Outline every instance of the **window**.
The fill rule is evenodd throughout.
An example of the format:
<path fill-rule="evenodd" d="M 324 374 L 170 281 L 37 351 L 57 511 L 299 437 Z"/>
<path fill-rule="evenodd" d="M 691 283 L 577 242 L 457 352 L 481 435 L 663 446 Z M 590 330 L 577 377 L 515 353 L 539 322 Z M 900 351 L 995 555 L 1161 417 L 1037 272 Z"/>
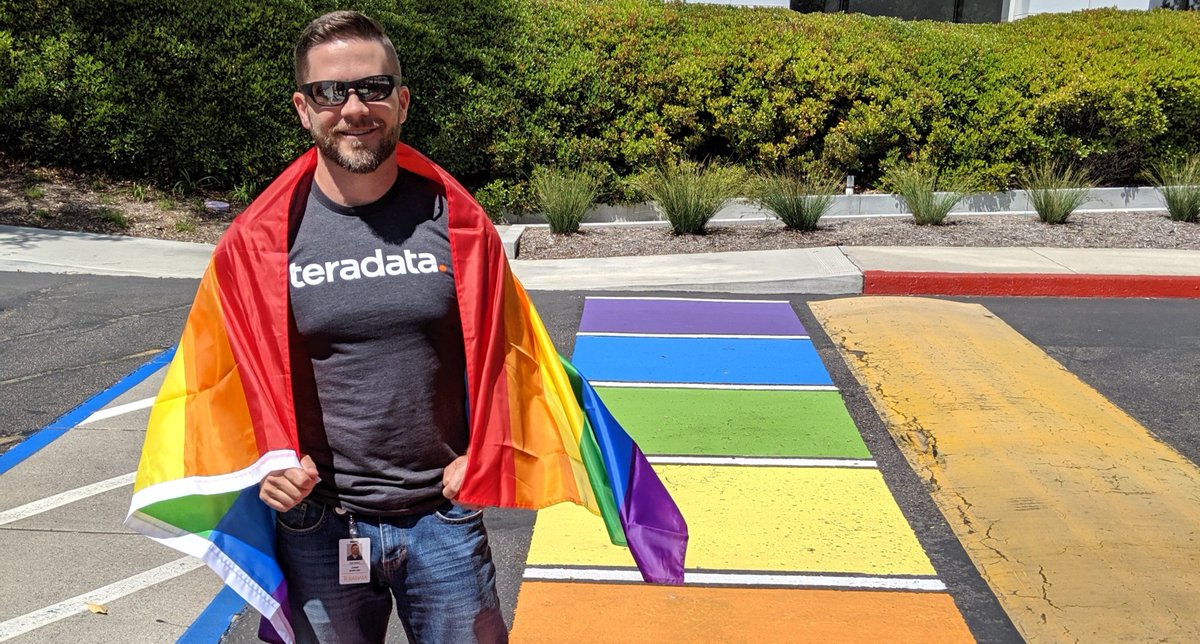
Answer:
<path fill-rule="evenodd" d="M 1002 18 L 1004 0 L 791 0 L 790 6 L 794 10 L 804 12 L 852 12 L 878 16 L 886 16 L 907 19 L 925 19 L 952 22 L 964 22 L 977 23 L 1000 22 Z"/>

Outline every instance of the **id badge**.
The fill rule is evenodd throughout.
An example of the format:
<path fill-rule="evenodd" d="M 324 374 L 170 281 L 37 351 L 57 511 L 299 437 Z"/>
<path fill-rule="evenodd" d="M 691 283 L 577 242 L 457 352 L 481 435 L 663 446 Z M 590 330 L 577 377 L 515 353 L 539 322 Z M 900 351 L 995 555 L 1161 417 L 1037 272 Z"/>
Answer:
<path fill-rule="evenodd" d="M 370 540 L 366 538 L 339 539 L 339 582 L 343 585 L 368 583 L 370 579 Z"/>

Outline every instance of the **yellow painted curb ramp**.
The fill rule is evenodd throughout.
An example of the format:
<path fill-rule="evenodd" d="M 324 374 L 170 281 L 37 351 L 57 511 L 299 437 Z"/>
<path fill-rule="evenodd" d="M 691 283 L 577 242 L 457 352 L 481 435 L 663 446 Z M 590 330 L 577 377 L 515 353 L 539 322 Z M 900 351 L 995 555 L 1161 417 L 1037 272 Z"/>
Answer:
<path fill-rule="evenodd" d="M 1200 470 L 982 306 L 918 298 L 867 297 L 812 303 L 811 307 L 885 421 L 897 444 L 926 485 L 973 561 L 1022 635 L 1030 642 L 1200 641 Z"/>

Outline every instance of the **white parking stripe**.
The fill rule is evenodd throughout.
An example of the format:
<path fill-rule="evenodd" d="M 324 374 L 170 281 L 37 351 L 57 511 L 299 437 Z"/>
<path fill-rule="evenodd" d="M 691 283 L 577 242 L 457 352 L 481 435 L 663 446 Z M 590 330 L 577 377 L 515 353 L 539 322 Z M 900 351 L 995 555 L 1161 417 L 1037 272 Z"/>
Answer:
<path fill-rule="evenodd" d="M 148 408 L 153 405 L 155 398 L 152 397 L 117 406 L 100 410 L 93 413 L 76 426 L 81 426 L 101 420 Z"/>
<path fill-rule="evenodd" d="M 759 466 L 825 468 L 831 467 L 838 468 L 857 468 L 872 469 L 877 467 L 876 461 L 870 460 L 826 458 L 747 457 L 741 456 L 682 456 L 663 455 L 659 456 L 647 456 L 647 460 L 652 464 L 711 465 Z"/>
<path fill-rule="evenodd" d="M 933 578 L 909 578 L 839 575 L 738 573 L 685 572 L 684 584 L 689 585 L 753 586 L 761 587 L 838 588 L 882 590 L 945 591 L 947 587 L 940 580 Z M 634 569 L 604 569 L 527 567 L 523 577 L 528 580 L 617 582 L 642 582 L 641 573 Z"/>
<path fill-rule="evenodd" d="M 0 623 L 0 643 L 55 622 L 88 611 L 86 603 L 106 604 L 159 583 L 182 575 L 204 566 L 203 562 L 193 557 L 184 557 L 172 562 L 33 612 Z"/>
<path fill-rule="evenodd" d="M 0 513 L 0 526 L 27 518 L 88 497 L 114 489 L 133 484 L 136 473 L 130 473 L 71 490 L 17 507 Z"/>

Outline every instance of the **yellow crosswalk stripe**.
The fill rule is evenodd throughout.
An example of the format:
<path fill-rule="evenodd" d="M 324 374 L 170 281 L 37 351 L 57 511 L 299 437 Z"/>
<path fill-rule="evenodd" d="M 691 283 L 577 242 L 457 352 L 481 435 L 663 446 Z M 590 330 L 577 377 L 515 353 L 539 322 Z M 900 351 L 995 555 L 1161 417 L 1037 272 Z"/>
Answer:
<path fill-rule="evenodd" d="M 927 575 L 936 574 L 877 470 L 868 469 L 658 465 L 654 466 L 689 523 L 690 536 L 687 569 Z M 610 544 L 601 523 L 579 506 L 564 504 L 539 511 L 528 557 L 528 565 L 634 566 L 628 550 Z"/>

